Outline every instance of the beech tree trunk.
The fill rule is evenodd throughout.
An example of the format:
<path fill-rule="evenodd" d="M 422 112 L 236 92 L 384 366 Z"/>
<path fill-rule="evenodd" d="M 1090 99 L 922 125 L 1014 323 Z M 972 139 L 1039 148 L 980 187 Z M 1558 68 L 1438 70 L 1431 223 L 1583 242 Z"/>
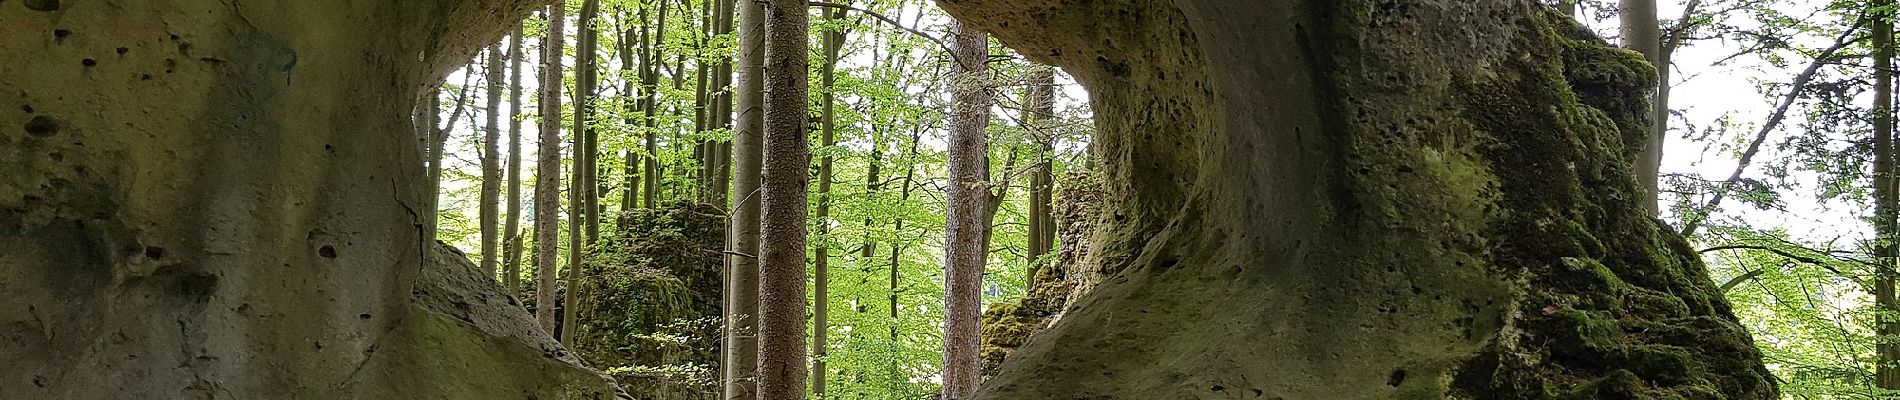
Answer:
<path fill-rule="evenodd" d="M 429 91 L 544 1 L 493 0 L 385 1 L 180 0 L 159 2 L 0 2 L 0 110 L 0 249 L 0 280 L 7 293 L 0 304 L 0 399 L 359 399 L 616 398 L 611 381 L 585 369 L 536 332 L 525 313 L 504 303 L 500 288 L 467 263 L 451 269 L 424 261 L 435 246 L 425 241 L 430 202 L 412 112 Z"/>
<path fill-rule="evenodd" d="M 561 163 L 560 127 L 562 118 L 561 106 L 563 37 L 565 13 L 564 7 L 558 5 L 548 8 L 548 30 L 543 39 L 539 101 L 540 131 L 537 154 L 535 208 L 536 265 L 537 297 L 535 315 L 544 333 L 555 335 L 556 284 L 559 240 L 558 229 L 560 206 L 559 196 Z"/>
<path fill-rule="evenodd" d="M 569 216 L 567 265 L 561 277 L 566 293 L 562 302 L 562 320 L 559 338 L 563 345 L 572 346 L 580 303 L 584 299 L 578 275 L 582 270 L 587 243 L 598 236 L 598 228 L 590 215 L 590 201 L 592 189 L 589 172 L 592 159 L 590 147 L 590 112 L 595 93 L 596 41 L 593 25 L 598 13 L 598 0 L 584 0 L 581 8 L 577 29 L 576 74 L 577 78 L 574 98 L 572 128 L 570 135 L 571 162 L 574 166 L 570 182 L 567 188 Z"/>
<path fill-rule="evenodd" d="M 500 101 L 502 96 L 505 65 L 502 60 L 501 45 L 492 45 L 486 51 L 486 87 L 485 96 L 487 101 L 485 134 L 482 143 L 484 151 L 481 160 L 482 178 L 479 202 L 479 218 L 482 253 L 481 268 L 490 278 L 498 274 L 499 246 L 499 209 L 501 186 L 503 182 L 500 151 Z"/>
<path fill-rule="evenodd" d="M 735 130 L 731 229 L 726 259 L 729 267 L 725 289 L 727 300 L 727 324 L 724 363 L 726 381 L 725 400 L 753 400 L 757 398 L 758 332 L 760 273 L 760 206 L 763 154 L 765 16 L 763 6 L 755 2 L 739 1 L 738 29 L 739 35 L 737 110 Z"/>
<path fill-rule="evenodd" d="M 1876 342 L 1876 386 L 1885 389 L 1900 389 L 1900 350 L 1900 344 L 1892 343 L 1891 338 L 1900 337 L 1900 324 L 1891 313 L 1900 309 L 1900 302 L 1895 293 L 1895 260 L 1900 250 L 1893 242 L 1900 224 L 1900 191 L 1900 181 L 1896 181 L 1894 159 L 1895 144 L 1893 134 L 1893 62 L 1894 52 L 1891 0 L 1877 0 L 1870 3 L 1870 10 L 1875 13 L 1872 22 L 1872 40 L 1875 83 L 1872 128 L 1875 151 L 1873 167 L 1873 189 L 1876 207 L 1874 225 L 1878 242 L 1876 246 L 1876 280 L 1875 285 L 1877 333 L 1883 340 Z"/>
<path fill-rule="evenodd" d="M 971 400 L 981 378 L 980 354 L 982 290 L 984 270 L 987 260 L 992 196 L 988 186 L 988 148 L 984 132 L 989 120 L 989 107 L 993 103 L 987 82 L 987 35 L 961 23 L 953 23 L 951 27 L 952 53 L 955 57 L 951 86 L 952 104 L 947 142 L 946 170 L 950 181 L 946 190 L 945 263 L 945 305 L 943 371 L 943 399 L 948 400 Z"/>
<path fill-rule="evenodd" d="M 811 389 L 814 398 L 825 399 L 827 342 L 829 323 L 829 260 L 832 241 L 827 237 L 829 224 L 834 158 L 827 153 L 819 162 L 818 175 L 817 203 L 813 220 L 820 239 L 814 247 L 813 254 L 814 286 L 813 300 Z M 841 26 L 824 31 L 822 46 L 825 63 L 821 68 L 822 111 L 820 116 L 821 130 L 821 147 L 828 148 L 836 145 L 836 114 L 835 75 L 839 57 L 846 33 Z M 844 10 L 827 8 L 823 14 L 827 20 L 836 21 L 843 19 Z"/>
<path fill-rule="evenodd" d="M 1666 136 L 1668 117 L 1667 107 L 1668 61 L 1662 50 L 1662 38 L 1656 0 L 1620 0 L 1618 8 L 1622 46 L 1638 52 L 1659 72 L 1658 85 L 1650 93 L 1651 131 L 1644 143 L 1628 144 L 1636 148 L 1635 170 L 1644 209 L 1653 216 L 1658 214 L 1660 168 Z"/>
<path fill-rule="evenodd" d="M 807 2 L 802 0 L 772 0 L 765 3 L 763 153 L 761 185 L 760 249 L 758 390 L 760 400 L 800 400 L 805 398 L 807 373 L 806 340 L 806 255 L 810 151 L 808 141 L 808 53 L 810 48 Z"/>
<path fill-rule="evenodd" d="M 521 141 L 522 125 L 520 120 L 522 59 L 524 55 L 523 46 L 523 29 L 518 22 L 509 38 L 508 68 L 509 72 L 508 84 L 509 108 L 508 117 L 510 125 L 507 154 L 507 216 L 503 231 L 505 238 L 503 285 L 510 295 L 519 295 L 521 290 L 520 281 L 520 262 L 523 243 L 520 230 L 521 204 Z"/>
<path fill-rule="evenodd" d="M 658 101 L 658 81 L 661 68 L 661 56 L 658 47 L 664 44 L 666 35 L 667 17 L 671 1 L 661 0 L 658 6 L 654 24 L 649 35 L 643 35 L 643 55 L 642 66 L 645 70 L 642 75 L 642 90 L 645 97 L 642 101 L 644 118 L 645 137 L 644 188 L 643 206 L 650 208 L 656 207 L 659 199 L 659 185 L 663 176 L 663 166 L 659 163 L 657 140 L 659 126 L 657 117 Z"/>
<path fill-rule="evenodd" d="M 1555 11 L 1526 0 L 1283 1 L 1121 0 L 1080 8 L 1058 0 L 942 0 L 945 10 L 1035 59 L 1063 67 L 1091 90 L 1110 217 L 1095 237 L 1105 269 L 1117 275 L 1081 299 L 1077 308 L 1009 358 L 976 399 L 1327 398 L 1778 398 L 1757 351 L 1687 244 L 1641 210 L 1644 197 L 1624 150 L 1652 129 L 1647 97 L 1656 83 L 1654 69 L 1624 50 L 1612 49 Z"/>
<path fill-rule="evenodd" d="M 577 221 L 583 228 L 585 243 L 590 245 L 599 241 L 599 232 L 598 155 L 600 151 L 599 132 L 594 127 L 596 117 L 594 111 L 598 96 L 599 85 L 598 26 L 600 0 L 585 0 L 582 5 L 579 32 L 579 47 L 577 51 L 577 102 L 575 106 L 575 133 L 580 138 L 574 157 L 578 178 L 575 187 L 578 191 L 579 203 L 576 207 L 582 211 Z"/>

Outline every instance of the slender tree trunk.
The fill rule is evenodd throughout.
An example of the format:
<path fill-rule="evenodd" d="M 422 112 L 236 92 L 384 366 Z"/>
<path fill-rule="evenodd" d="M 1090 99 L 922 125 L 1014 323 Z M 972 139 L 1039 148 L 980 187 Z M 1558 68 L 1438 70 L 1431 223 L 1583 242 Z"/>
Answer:
<path fill-rule="evenodd" d="M 726 400 L 753 400 L 758 397 L 758 331 L 760 276 L 759 264 L 760 230 L 760 192 L 763 157 L 764 12 L 763 6 L 755 2 L 738 1 L 739 53 L 734 151 L 733 206 L 727 260 L 730 267 L 726 287 L 729 297 L 726 354 L 724 358 L 727 379 L 725 394 Z"/>
<path fill-rule="evenodd" d="M 1875 286 L 1877 332 L 1880 338 L 1876 343 L 1876 385 L 1883 389 L 1900 389 L 1900 349 L 1892 340 L 1900 335 L 1900 324 L 1893 315 L 1900 307 L 1895 292 L 1895 255 L 1900 246 L 1895 245 L 1896 230 L 1900 225 L 1896 220 L 1900 198 L 1895 174 L 1893 124 L 1893 81 L 1894 33 L 1889 0 L 1876 0 L 1871 6 L 1875 13 L 1872 33 L 1875 83 L 1874 92 L 1873 139 L 1875 143 L 1873 186 L 1875 202 L 1876 258 L 1877 272 Z"/>
<path fill-rule="evenodd" d="M 1054 250 L 1055 228 L 1052 208 L 1054 157 L 1053 151 L 1054 129 L 1052 122 L 1054 115 L 1054 67 L 1035 65 L 1030 73 L 1026 98 L 1027 106 L 1025 124 L 1036 150 L 1035 164 L 1032 172 L 1030 188 L 1028 255 L 1030 266 L 1027 278 L 1033 279 L 1040 266 L 1038 259 Z"/>
<path fill-rule="evenodd" d="M 580 292 L 579 277 L 582 273 L 586 244 L 599 234 L 590 214 L 592 193 L 589 171 L 592 163 L 591 137 L 591 106 L 594 101 L 595 91 L 597 49 L 594 25 L 598 12 L 598 0 L 585 0 L 582 5 L 578 20 L 576 62 L 576 81 L 570 142 L 572 151 L 573 179 L 568 186 L 568 203 L 569 217 L 567 266 L 562 277 L 566 293 L 563 300 L 560 340 L 564 345 L 572 346 L 579 309 L 583 298 Z"/>
<path fill-rule="evenodd" d="M 503 181 L 500 151 L 500 107 L 505 67 L 500 45 L 494 45 L 487 50 L 486 98 L 487 102 L 485 135 L 483 141 L 484 152 L 481 160 L 482 180 L 479 204 L 479 218 L 482 252 L 481 267 L 488 277 L 495 278 L 498 272 L 499 217 L 500 194 Z"/>
<path fill-rule="evenodd" d="M 644 206 L 651 208 L 657 206 L 659 185 L 664 172 L 658 158 L 657 136 L 658 132 L 657 110 L 659 106 L 658 101 L 658 81 L 661 68 L 659 47 L 664 45 L 669 7 L 671 3 L 667 0 L 659 0 L 655 24 L 652 28 L 651 41 L 646 43 L 642 64 L 646 68 L 642 85 L 645 97 L 643 103 L 646 159 L 644 165 L 646 173 L 644 177 Z"/>
<path fill-rule="evenodd" d="M 560 135 L 561 119 L 562 56 L 565 8 L 557 4 L 550 7 L 548 14 L 548 32 L 543 39 L 540 87 L 540 103 L 537 111 L 540 116 L 540 136 L 538 140 L 535 199 L 537 300 L 535 314 L 537 321 L 545 332 L 551 335 L 555 333 L 556 267 L 558 261 L 561 153 Z"/>
<path fill-rule="evenodd" d="M 579 191 L 580 224 L 583 228 L 586 244 L 596 243 L 599 239 L 599 217 L 598 171 L 600 147 L 595 111 L 599 88 L 598 22 L 599 18 L 599 0 L 585 0 L 581 10 L 579 47 L 577 51 L 577 102 L 575 106 L 575 132 L 581 139 L 575 150 L 575 161 L 579 180 L 575 186 Z"/>
<path fill-rule="evenodd" d="M 1656 0 L 1619 0 L 1619 14 L 1622 45 L 1643 55 L 1657 70 L 1663 79 L 1659 80 L 1660 89 L 1650 92 L 1651 108 L 1651 131 L 1635 157 L 1636 171 L 1642 206 L 1651 216 L 1658 215 L 1660 167 L 1667 128 L 1668 115 L 1666 97 L 1668 61 L 1661 52 L 1662 40 Z"/>
<path fill-rule="evenodd" d="M 523 49 L 523 30 L 518 22 L 515 29 L 509 37 L 509 81 L 508 85 L 509 107 L 508 118 L 510 126 L 507 154 L 507 216 L 503 231 L 506 236 L 503 283 L 510 295 L 520 295 L 520 260 L 523 241 L 520 234 L 521 206 L 521 174 L 520 161 L 522 124 L 519 118 L 521 106 L 521 80 Z"/>
<path fill-rule="evenodd" d="M 813 342 L 813 355 L 811 389 L 814 398 L 826 399 L 826 373 L 827 339 L 829 326 L 828 315 L 830 239 L 828 239 L 832 181 L 834 176 L 834 160 L 828 151 L 819 164 L 816 214 L 814 218 L 820 239 L 814 249 Z M 821 120 L 821 146 L 828 149 L 836 144 L 835 83 L 835 72 L 846 33 L 843 27 L 835 27 L 824 32 L 822 47 L 826 60 L 821 70 L 822 109 Z M 841 21 L 844 9 L 826 9 L 824 14 L 829 21 Z"/>
<path fill-rule="evenodd" d="M 944 400 L 965 400 L 974 393 L 980 380 L 981 293 L 984 269 L 987 257 L 987 239 L 990 229 L 986 219 L 992 195 L 987 187 L 987 147 L 984 131 L 989 119 L 988 109 L 992 101 L 986 83 L 987 35 L 954 22 L 952 28 L 953 53 L 956 59 L 952 82 L 952 110 L 948 142 L 946 167 L 950 182 L 946 191 L 947 212 L 945 246 L 945 299 L 943 396 Z"/>
<path fill-rule="evenodd" d="M 732 60 L 728 57 L 723 57 L 717 60 L 713 68 L 710 84 L 713 98 L 710 106 L 709 129 L 724 132 L 732 127 Z M 729 201 L 732 167 L 732 145 L 730 141 L 721 140 L 714 143 L 712 157 L 713 168 L 711 182 L 712 197 L 708 200 L 711 204 L 726 206 Z M 714 0 L 714 35 L 727 35 L 733 31 L 733 0 Z"/>
<path fill-rule="evenodd" d="M 633 116 L 642 112 L 644 105 L 643 97 L 637 95 L 637 90 L 643 90 L 636 81 L 643 80 L 644 68 L 635 62 L 645 63 L 646 13 L 643 5 L 636 3 L 631 7 L 639 7 L 637 22 L 639 33 L 635 32 L 635 27 L 630 26 L 622 31 L 617 49 L 621 60 L 622 94 L 620 98 L 623 106 L 629 112 L 623 112 L 623 126 L 630 127 L 639 126 L 639 121 Z M 637 208 L 639 187 L 640 157 L 637 150 L 628 150 L 623 153 L 623 169 L 621 206 L 623 212 Z M 629 78 L 629 72 L 635 76 Z"/>
<path fill-rule="evenodd" d="M 890 338 L 894 344 L 899 338 L 901 322 L 899 311 L 899 303 L 901 272 L 901 254 L 905 247 L 902 237 L 906 222 L 900 215 L 894 223 L 894 238 L 892 242 L 888 266 L 889 276 L 887 292 L 890 323 Z M 918 152 L 921 142 L 922 126 L 913 127 L 909 149 L 905 155 L 906 171 L 900 185 L 900 203 L 908 202 L 914 187 Z"/>

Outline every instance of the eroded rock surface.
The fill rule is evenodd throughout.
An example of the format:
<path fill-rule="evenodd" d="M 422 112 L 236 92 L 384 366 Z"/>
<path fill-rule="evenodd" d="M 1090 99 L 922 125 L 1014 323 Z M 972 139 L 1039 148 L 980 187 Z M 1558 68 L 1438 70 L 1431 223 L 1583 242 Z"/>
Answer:
<path fill-rule="evenodd" d="M 480 0 L 170 0 L 162 1 L 0 1 L 0 229 L 0 379 L 0 399 L 607 399 L 615 397 L 612 381 L 567 361 L 525 323 L 493 285 L 476 284 L 457 268 L 424 268 L 431 247 L 421 226 L 424 187 L 411 112 L 421 94 L 544 1 Z"/>
<path fill-rule="evenodd" d="M 1634 53 L 1611 48 L 1545 7 L 1528 0 L 1231 1 L 1227 0 L 939 0 L 947 10 L 1033 58 L 1059 65 L 1091 89 L 1103 168 L 1107 218 L 1091 246 L 1101 270 L 1118 274 L 1085 295 L 1063 317 L 1011 355 L 979 399 L 1598 399 L 1777 399 L 1775 383 L 1692 250 L 1642 211 L 1628 160 L 1647 128 L 1643 95 L 1654 86 L 1654 71 Z"/>

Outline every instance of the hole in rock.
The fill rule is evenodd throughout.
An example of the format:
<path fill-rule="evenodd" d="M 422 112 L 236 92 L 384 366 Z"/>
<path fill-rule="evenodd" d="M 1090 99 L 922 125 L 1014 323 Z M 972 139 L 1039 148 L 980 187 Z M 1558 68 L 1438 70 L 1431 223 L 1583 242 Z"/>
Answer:
<path fill-rule="evenodd" d="M 57 133 L 60 129 L 59 124 L 55 119 L 45 116 L 35 116 L 26 123 L 25 127 L 25 131 L 34 136 L 42 137 L 51 136 Z"/>

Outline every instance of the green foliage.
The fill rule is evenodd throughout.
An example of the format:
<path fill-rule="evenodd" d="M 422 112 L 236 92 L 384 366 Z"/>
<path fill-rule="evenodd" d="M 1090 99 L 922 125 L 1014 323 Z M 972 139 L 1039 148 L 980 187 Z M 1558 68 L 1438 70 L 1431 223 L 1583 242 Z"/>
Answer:
<path fill-rule="evenodd" d="M 817 78 L 824 55 L 814 49 L 812 56 L 812 133 L 815 137 L 823 92 L 836 94 L 837 145 L 814 148 L 814 164 L 827 155 L 835 160 L 829 219 L 809 222 L 829 229 L 812 229 L 811 245 L 830 248 L 829 394 L 836 399 L 924 399 L 935 393 L 941 355 L 944 154 L 941 150 L 945 113 L 949 108 L 946 55 L 937 43 L 856 10 L 839 19 L 813 18 L 813 34 L 841 29 L 847 34 L 834 86 L 824 87 Z M 712 66 L 736 52 L 736 34 L 708 35 L 704 13 L 711 0 L 669 2 L 665 26 L 658 26 L 659 0 L 601 0 L 599 31 L 600 89 L 593 101 L 590 123 L 600 135 L 599 177 L 604 213 L 639 217 L 603 223 L 603 245 L 588 252 L 582 293 L 612 291 L 620 296 L 582 305 L 583 333 L 576 351 L 620 354 L 619 358 L 586 357 L 624 379 L 649 378 L 698 383 L 717 370 L 706 364 L 632 362 L 641 349 L 621 345 L 588 347 L 595 343 L 643 343 L 654 348 L 702 347 L 711 320 L 635 312 L 686 307 L 661 300 L 687 298 L 703 281 L 657 269 L 612 269 L 605 266 L 667 266 L 679 261 L 655 256 L 683 243 L 706 239 L 698 228 L 668 230 L 679 216 L 624 202 L 631 176 L 626 156 L 657 160 L 661 168 L 660 201 L 701 200 L 708 189 L 697 175 L 707 160 L 699 149 L 703 143 L 730 143 L 730 129 L 706 129 L 696 121 L 700 65 Z M 1057 137 L 1057 152 L 1041 153 L 1021 124 L 1023 62 L 991 62 L 999 103 L 990 130 L 993 190 L 1004 200 L 997 209 L 985 295 L 992 303 L 1011 300 L 1025 293 L 1028 173 L 1038 164 L 1053 164 L 1057 174 L 1079 161 L 1090 126 L 1086 105 L 1068 96 L 1051 131 L 1037 134 Z M 485 111 L 481 65 L 474 65 L 450 79 L 473 89 L 467 97 L 444 96 L 450 109 L 459 98 L 468 111 L 452 128 L 442 190 L 438 238 L 462 248 L 476 249 L 480 231 L 475 215 L 481 183 L 479 117 Z M 851 4 L 901 21 L 908 28 L 942 38 L 949 18 L 922 0 L 878 0 Z M 534 152 L 538 117 L 534 89 L 540 39 L 549 24 L 533 17 L 526 24 L 523 94 L 524 151 Z M 572 133 L 577 23 L 569 20 L 563 85 L 563 192 L 575 167 L 568 141 Z M 642 27 L 665 39 L 654 45 L 662 65 L 654 85 L 643 84 L 638 66 L 622 63 L 622 52 L 640 52 Z M 563 265 L 570 228 L 569 197 L 562 193 L 559 248 Z M 533 282 L 533 237 L 524 236 L 523 282 Z M 534 154 L 523 154 L 523 190 L 532 191 Z M 532 197 L 523 192 L 523 228 L 533 227 Z M 650 121 L 638 99 L 653 92 L 658 102 Z M 567 0 L 568 18 L 577 18 L 580 0 Z M 587 333 L 619 332 L 615 338 L 588 338 Z M 709 87 L 707 97 L 729 92 L 730 88 Z"/>

